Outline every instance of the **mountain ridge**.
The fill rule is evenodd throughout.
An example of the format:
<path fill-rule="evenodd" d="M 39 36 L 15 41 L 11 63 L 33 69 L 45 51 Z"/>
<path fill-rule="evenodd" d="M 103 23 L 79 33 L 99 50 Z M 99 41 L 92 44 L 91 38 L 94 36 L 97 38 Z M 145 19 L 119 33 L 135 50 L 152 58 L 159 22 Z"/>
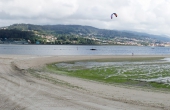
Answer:
<path fill-rule="evenodd" d="M 13 43 L 17 41 L 23 41 L 27 42 L 31 44 L 60 44 L 87 45 L 127 45 L 146 46 L 157 45 L 159 46 L 166 45 L 170 39 L 170 38 L 164 36 L 154 35 L 146 33 L 137 32 L 133 31 L 122 31 L 118 30 L 100 29 L 91 26 L 77 25 L 61 25 L 63 24 L 55 25 L 44 25 L 24 24 L 13 24 L 13 25 L 2 27 L 0 31 L 0 43 Z"/>
<path fill-rule="evenodd" d="M 8 26 L 5 28 L 12 29 L 27 30 L 33 30 L 47 33 L 48 34 L 78 34 L 87 35 L 92 34 L 96 37 L 103 38 L 101 37 L 108 38 L 123 37 L 132 38 L 136 38 L 140 39 L 151 38 L 155 39 L 159 41 L 170 41 L 170 38 L 163 36 L 159 35 L 155 35 L 141 32 L 129 31 L 112 30 L 106 29 L 100 29 L 92 26 L 84 25 L 73 25 L 75 24 L 69 25 L 64 25 L 60 24 L 56 25 L 43 25 L 25 24 L 15 24 Z"/>

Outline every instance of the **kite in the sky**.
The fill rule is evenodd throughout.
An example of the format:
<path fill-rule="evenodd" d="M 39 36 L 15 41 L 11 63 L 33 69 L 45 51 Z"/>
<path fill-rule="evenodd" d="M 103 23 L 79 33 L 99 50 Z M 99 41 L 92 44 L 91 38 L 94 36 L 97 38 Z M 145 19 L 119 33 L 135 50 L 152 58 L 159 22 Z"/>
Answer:
<path fill-rule="evenodd" d="M 116 18 L 117 16 L 117 14 L 116 13 L 112 13 L 111 15 L 111 19 L 113 18 L 113 14 Z"/>

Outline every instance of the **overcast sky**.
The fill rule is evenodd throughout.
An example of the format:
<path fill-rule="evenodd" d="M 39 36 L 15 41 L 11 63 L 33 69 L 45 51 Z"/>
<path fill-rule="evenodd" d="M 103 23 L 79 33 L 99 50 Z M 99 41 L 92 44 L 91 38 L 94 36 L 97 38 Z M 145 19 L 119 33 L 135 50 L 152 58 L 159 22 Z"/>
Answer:
<path fill-rule="evenodd" d="M 49 24 L 53 25 L 58 24 L 73 24 L 93 26 L 94 27 L 103 29 L 120 30 L 128 30 L 133 31 L 144 32 L 154 34 L 161 34 L 170 36 L 170 0 L 0 0 L 0 27 L 4 26 L 8 26 L 17 23 L 26 23 L 43 25 L 45 24 Z M 118 17 L 114 17 L 111 19 L 110 17 L 112 13 L 117 13 Z"/>

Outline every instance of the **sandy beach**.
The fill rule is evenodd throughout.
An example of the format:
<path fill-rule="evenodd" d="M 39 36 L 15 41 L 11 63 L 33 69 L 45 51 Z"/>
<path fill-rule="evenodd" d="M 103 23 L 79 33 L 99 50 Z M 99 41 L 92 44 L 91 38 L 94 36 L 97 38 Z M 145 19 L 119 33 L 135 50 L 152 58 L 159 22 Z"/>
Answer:
<path fill-rule="evenodd" d="M 78 78 L 55 74 L 45 72 L 39 69 L 43 67 L 45 64 L 64 61 L 86 60 L 95 59 L 112 58 L 135 57 L 149 57 L 147 56 L 40 56 L 18 55 L 0 55 L 0 109 L 3 110 L 170 110 L 170 92 L 164 92 L 144 89 L 132 87 L 126 87 L 122 86 L 105 84 L 93 81 L 85 80 Z M 32 76 L 29 72 L 29 68 L 36 69 L 40 75 L 45 75 L 49 77 L 53 80 L 58 81 L 58 83 L 54 83 L 45 79 L 41 79 L 37 77 Z M 161 57 L 170 57 L 170 56 L 158 56 Z M 153 57 L 159 57 L 157 56 L 150 56 Z"/>

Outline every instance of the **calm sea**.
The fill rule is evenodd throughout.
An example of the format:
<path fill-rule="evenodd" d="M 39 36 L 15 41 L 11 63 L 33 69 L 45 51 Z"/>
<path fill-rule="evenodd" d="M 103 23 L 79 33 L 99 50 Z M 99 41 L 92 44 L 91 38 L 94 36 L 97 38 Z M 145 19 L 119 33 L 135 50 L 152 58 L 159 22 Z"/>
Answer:
<path fill-rule="evenodd" d="M 155 48 L 150 47 L 130 46 L 103 46 L 85 45 L 7 45 L 1 44 L 0 47 L 0 54 L 8 54 L 27 55 L 132 55 L 132 53 L 135 55 L 170 55 L 170 47 L 153 47 Z M 92 49 L 97 49 L 95 50 L 90 50 Z"/>

